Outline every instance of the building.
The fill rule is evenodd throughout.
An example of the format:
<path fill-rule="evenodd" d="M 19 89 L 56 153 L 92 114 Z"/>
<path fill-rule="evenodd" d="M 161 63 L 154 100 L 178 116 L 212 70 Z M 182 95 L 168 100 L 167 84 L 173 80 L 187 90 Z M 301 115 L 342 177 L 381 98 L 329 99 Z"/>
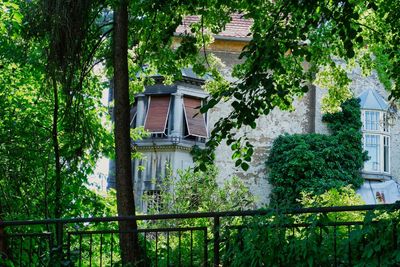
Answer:
<path fill-rule="evenodd" d="M 182 70 L 183 79 L 172 86 L 163 86 L 161 77 L 156 77 L 156 84 L 148 87 L 144 93 L 137 96 L 137 106 L 132 108 L 132 126 L 143 126 L 152 133 L 150 138 L 134 143 L 135 147 L 144 154 L 145 159 L 134 159 L 133 166 L 138 209 L 146 210 L 146 203 L 142 201 L 141 195 L 150 195 L 156 198 L 158 193 L 157 185 L 161 183 L 169 166 L 174 174 L 177 169 L 192 166 L 193 162 L 189 151 L 193 145 L 203 146 L 209 131 L 219 118 L 228 115 L 231 108 L 229 102 L 220 103 L 205 115 L 193 116 L 198 113 L 196 107 L 200 106 L 207 93 L 202 90 L 204 80 L 196 76 L 190 69 Z M 364 149 L 368 151 L 370 159 L 366 162 L 362 173 L 366 183 L 358 190 L 362 197 L 369 204 L 394 202 L 400 198 L 398 182 L 400 178 L 400 137 L 399 132 L 400 122 L 388 120 L 389 104 L 385 101 L 387 93 L 379 82 L 376 73 L 368 77 L 362 76 L 360 68 L 356 68 L 347 74 L 353 80 L 350 86 L 354 94 L 361 99 Z M 240 177 L 258 199 L 260 205 L 267 203 L 271 188 L 266 179 L 268 174 L 265 168 L 265 162 L 273 142 L 280 134 L 309 133 L 330 134 L 322 121 L 321 100 L 327 90 L 311 85 L 308 93 L 294 102 L 295 112 L 282 111 L 275 109 L 267 116 L 263 116 L 258 119 L 256 129 L 241 129 L 247 136 L 255 148 L 249 170 L 245 172 L 235 165 L 231 157 L 231 148 L 223 143 L 217 148 L 215 165 L 222 171 L 218 180 L 228 179 L 234 175 Z M 240 63 L 239 53 L 249 40 L 248 34 L 251 21 L 242 19 L 240 15 L 234 15 L 224 31 L 214 37 L 215 41 L 209 48 L 225 65 L 220 70 L 228 80 L 233 81 L 231 75 L 233 66 Z M 190 24 L 198 20 L 197 16 L 189 16 L 177 30 L 176 42 L 179 42 L 179 33 L 190 32 Z M 144 166 L 143 170 L 138 166 Z"/>

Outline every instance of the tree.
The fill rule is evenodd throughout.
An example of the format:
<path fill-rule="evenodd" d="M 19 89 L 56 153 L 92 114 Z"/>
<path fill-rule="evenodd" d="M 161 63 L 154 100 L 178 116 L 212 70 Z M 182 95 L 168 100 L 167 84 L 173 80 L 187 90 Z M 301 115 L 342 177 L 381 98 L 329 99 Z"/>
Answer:
<path fill-rule="evenodd" d="M 106 109 L 100 105 L 100 96 L 104 86 L 93 73 L 87 73 L 84 80 L 80 81 L 80 70 L 89 53 L 80 53 L 86 57 L 75 69 L 73 88 L 81 88 L 72 94 L 66 90 L 61 78 L 67 79 L 59 73 L 68 73 L 57 68 L 49 68 L 55 63 L 48 60 L 48 54 L 56 54 L 54 49 L 50 52 L 50 35 L 47 30 L 51 23 L 46 19 L 48 14 L 38 2 L 12 1 L 5 3 L 4 10 L 8 10 L 2 16 L 0 36 L 0 81 L 2 85 L 0 95 L 3 99 L 0 103 L 1 110 L 0 117 L 0 158 L 0 194 L 3 213 L 5 219 L 32 218 L 47 218 L 65 216 L 77 216 L 88 212 L 81 203 L 90 200 L 94 205 L 87 205 L 88 210 L 93 208 L 91 214 L 99 214 L 99 210 L 95 207 L 97 197 L 86 188 L 87 178 L 100 154 L 108 151 L 112 143 L 111 136 L 101 124 L 100 117 L 106 115 Z M 57 158 L 54 151 L 54 136 L 57 136 L 59 157 Z M 54 119 L 54 106 L 58 101 L 58 118 Z M 57 90 L 54 92 L 54 76 L 49 70 L 54 70 Z M 85 45 L 90 47 L 99 40 L 93 40 Z M 56 186 L 61 190 L 53 190 Z M 92 27 L 91 34 L 96 30 Z M 86 66 L 83 71 L 89 71 Z"/>
<path fill-rule="evenodd" d="M 115 122 L 115 135 L 116 173 L 116 182 L 118 213 L 119 216 L 135 216 L 135 210 L 131 164 L 130 114 L 129 91 L 128 56 L 128 4 L 126 0 L 121 0 L 116 8 L 114 12 L 114 36 L 113 41 L 114 55 L 113 59 L 114 73 L 114 98 L 115 104 L 114 108 Z M 137 235 L 137 224 L 136 220 L 119 222 L 120 231 L 125 233 L 120 235 L 120 242 L 123 264 L 135 263 L 139 257 L 139 245 Z"/>

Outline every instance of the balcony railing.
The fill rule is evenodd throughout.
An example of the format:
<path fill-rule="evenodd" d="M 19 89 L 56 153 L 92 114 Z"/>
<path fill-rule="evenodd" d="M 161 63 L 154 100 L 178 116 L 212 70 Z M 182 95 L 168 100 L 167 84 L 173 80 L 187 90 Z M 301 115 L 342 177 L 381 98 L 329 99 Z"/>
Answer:
<path fill-rule="evenodd" d="M 291 255 L 277 255 L 283 253 L 300 255 L 292 258 L 301 261 L 302 254 L 312 253 L 302 246 L 311 243 L 319 249 L 320 258 L 314 259 L 314 265 L 343 266 L 350 266 L 365 255 L 366 248 L 376 241 L 371 233 L 362 232 L 368 223 L 368 229 L 376 229 L 382 238 L 386 238 L 385 247 L 376 248 L 371 253 L 377 257 L 377 262 L 383 262 L 381 250 L 396 252 L 399 248 L 399 218 L 394 217 L 384 227 L 386 234 L 379 232 L 382 227 L 381 223 L 388 222 L 387 216 L 381 214 L 396 214 L 400 208 L 400 203 L 395 204 L 312 208 L 284 210 L 270 210 L 214 212 L 179 214 L 141 215 L 129 217 L 83 218 L 13 221 L 0 221 L 0 252 L 3 258 L 0 262 L 0 266 L 9 264 L 15 266 L 121 266 L 121 258 L 118 238 L 122 234 L 137 234 L 140 245 L 142 266 L 229 266 L 235 259 L 235 253 L 241 253 L 250 246 L 270 244 L 272 249 L 264 256 L 278 261 L 278 265 L 286 266 L 284 261 Z M 118 229 L 118 222 L 133 220 L 138 221 L 139 229 L 135 232 L 122 233 Z M 254 244 L 254 240 L 248 240 L 251 235 L 258 236 L 261 243 Z M 371 220 L 364 218 L 373 213 L 380 213 Z M 347 218 L 361 218 L 358 220 L 351 220 Z M 356 233 L 361 233 L 359 239 Z M 279 249 L 273 252 L 274 247 Z"/>

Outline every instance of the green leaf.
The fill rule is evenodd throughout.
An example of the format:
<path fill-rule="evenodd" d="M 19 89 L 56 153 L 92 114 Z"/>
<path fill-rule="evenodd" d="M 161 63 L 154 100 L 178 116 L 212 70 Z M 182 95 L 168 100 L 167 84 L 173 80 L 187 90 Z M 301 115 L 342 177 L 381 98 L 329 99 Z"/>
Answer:
<path fill-rule="evenodd" d="M 241 164 L 241 168 L 245 171 L 247 171 L 249 168 L 249 164 L 245 163 L 247 162 L 242 162 Z"/>
<path fill-rule="evenodd" d="M 241 165 L 242 161 L 243 160 L 240 159 L 236 160 L 235 165 L 235 167 L 237 167 Z"/>

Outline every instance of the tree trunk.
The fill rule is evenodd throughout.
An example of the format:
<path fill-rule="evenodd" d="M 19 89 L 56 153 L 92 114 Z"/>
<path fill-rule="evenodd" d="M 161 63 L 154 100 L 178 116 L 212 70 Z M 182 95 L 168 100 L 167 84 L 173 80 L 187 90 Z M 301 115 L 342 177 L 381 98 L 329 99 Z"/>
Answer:
<path fill-rule="evenodd" d="M 53 91 L 54 101 L 53 112 L 52 133 L 53 145 L 55 165 L 55 193 L 54 198 L 55 196 L 54 207 L 54 214 L 55 218 L 61 218 L 63 210 L 62 205 L 62 187 L 61 166 L 60 157 L 59 134 L 58 129 L 59 107 L 59 103 L 58 88 L 56 79 L 54 73 L 52 78 L 53 86 Z M 58 225 L 55 230 L 56 236 L 57 247 L 60 259 L 61 259 L 62 255 L 62 247 L 63 243 L 62 230 Z"/>
<path fill-rule="evenodd" d="M 62 188 L 60 154 L 59 142 L 58 139 L 58 121 L 59 109 L 58 88 L 57 83 L 54 73 L 52 78 L 53 86 L 53 94 L 54 100 L 53 113 L 52 132 L 53 148 L 54 152 L 55 168 L 55 198 L 54 205 L 55 203 L 54 212 L 55 218 L 61 218 L 62 214 L 62 195 L 61 197 Z"/>
<path fill-rule="evenodd" d="M 115 130 L 116 173 L 117 206 L 119 216 L 130 216 L 135 215 L 135 209 L 133 187 L 131 167 L 130 124 L 129 86 L 128 63 L 128 21 L 127 0 L 120 0 L 118 5 L 114 13 L 114 37 L 113 41 L 114 57 L 114 92 L 115 96 L 114 100 Z M 123 264 L 134 264 L 138 262 L 139 256 L 139 247 L 137 235 L 137 224 L 135 219 L 130 222 L 119 222 L 120 236 L 120 244 Z M 132 233 L 126 234 L 127 230 Z"/>

